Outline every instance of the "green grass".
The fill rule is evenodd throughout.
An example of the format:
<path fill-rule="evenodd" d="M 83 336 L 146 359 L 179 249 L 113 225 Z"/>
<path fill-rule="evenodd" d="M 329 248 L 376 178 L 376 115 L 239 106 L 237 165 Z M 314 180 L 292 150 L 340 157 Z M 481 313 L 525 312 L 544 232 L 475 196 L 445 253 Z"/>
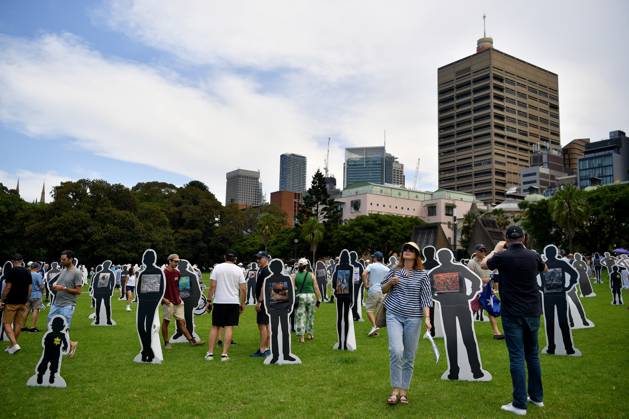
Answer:
<path fill-rule="evenodd" d="M 89 296 L 82 294 L 73 322 L 72 337 L 80 342 L 76 358 L 62 361 L 62 375 L 68 383 L 67 389 L 31 388 L 25 385 L 41 354 L 41 334 L 24 333 L 19 340 L 24 350 L 13 356 L 0 352 L 0 398 L 3 417 L 205 417 L 209 416 L 250 417 L 297 417 L 301 416 L 374 418 L 386 416 L 471 417 L 510 417 L 499 410 L 500 405 L 510 401 L 511 389 L 507 352 L 503 341 L 493 341 L 488 323 L 476 324 L 483 365 L 493 376 L 493 381 L 484 383 L 450 382 L 439 379 L 447 365 L 442 339 L 437 340 L 442 356 L 437 366 L 426 340 L 420 342 L 410 395 L 410 405 L 390 407 L 384 403 L 390 389 L 386 332 L 375 338 L 367 338 L 368 323 L 357 323 L 358 350 L 353 353 L 343 353 L 331 350 L 335 337 L 333 305 L 325 304 L 318 310 L 315 326 L 316 339 L 303 345 L 294 342 L 293 349 L 304 364 L 296 366 L 263 366 L 262 360 L 247 357 L 257 348 L 257 331 L 253 309 L 248 306 L 235 333 L 230 362 L 203 361 L 206 347 L 195 348 L 179 344 L 166 353 L 163 365 L 138 365 L 132 360 L 140 350 L 134 324 L 135 313 L 124 312 L 124 303 L 114 298 L 114 318 L 119 324 L 112 328 L 91 327 L 87 317 L 90 311 Z M 573 331 L 575 345 L 584 353 L 581 359 L 541 355 L 546 407 L 542 409 L 531 407 L 528 415 L 535 417 L 629 417 L 629 310 L 624 306 L 612 306 L 608 284 L 594 286 L 598 297 L 583 301 L 588 317 L 595 322 L 596 328 Z M 206 341 L 211 318 L 206 315 L 196 318 L 197 328 Z M 540 347 L 544 345 L 544 333 L 540 332 Z"/>

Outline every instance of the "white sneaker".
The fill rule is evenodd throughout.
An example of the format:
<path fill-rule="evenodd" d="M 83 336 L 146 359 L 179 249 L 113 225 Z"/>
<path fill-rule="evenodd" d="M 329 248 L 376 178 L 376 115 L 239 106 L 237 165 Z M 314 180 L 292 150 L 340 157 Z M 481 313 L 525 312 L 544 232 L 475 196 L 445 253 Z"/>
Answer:
<path fill-rule="evenodd" d="M 503 405 L 501 406 L 501 410 L 507 411 L 515 414 L 521 416 L 523 416 L 527 414 L 527 410 L 514 407 L 511 402 L 510 404 Z"/>
<path fill-rule="evenodd" d="M 130 305 L 127 305 L 126 307 L 126 311 L 132 311 Z"/>
<path fill-rule="evenodd" d="M 10 354 L 14 354 L 20 350 L 21 350 L 21 348 L 19 344 L 16 344 L 7 349 L 7 352 Z"/>
<path fill-rule="evenodd" d="M 207 352 L 204 358 L 206 361 L 210 361 L 214 359 L 213 355 L 214 354 Z"/>
<path fill-rule="evenodd" d="M 544 403 L 542 402 L 538 402 L 533 400 L 529 397 L 527 397 L 527 401 L 532 404 L 538 407 L 544 407 Z"/>
<path fill-rule="evenodd" d="M 368 334 L 369 337 L 374 336 L 378 333 L 379 329 L 378 327 L 374 326 L 373 326 Z"/>

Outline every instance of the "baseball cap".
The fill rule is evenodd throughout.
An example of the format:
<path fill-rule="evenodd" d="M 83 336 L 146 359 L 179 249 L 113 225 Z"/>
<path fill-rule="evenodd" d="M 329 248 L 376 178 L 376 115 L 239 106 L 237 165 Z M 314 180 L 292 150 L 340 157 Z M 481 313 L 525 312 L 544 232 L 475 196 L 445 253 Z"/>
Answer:
<path fill-rule="evenodd" d="M 298 261 L 298 265 L 301 266 L 307 266 L 309 263 L 307 259 L 305 258 L 300 258 Z"/>
<path fill-rule="evenodd" d="M 477 251 L 486 251 L 487 249 L 485 245 L 481 243 L 477 244 L 476 244 L 474 248 L 476 252 Z"/>
<path fill-rule="evenodd" d="M 379 251 L 375 251 L 372 255 L 372 257 L 382 259 L 383 257 L 383 253 Z"/>
<path fill-rule="evenodd" d="M 23 256 L 21 254 L 17 253 L 13 255 L 12 260 L 16 261 L 20 261 L 23 260 Z"/>
<path fill-rule="evenodd" d="M 41 265 L 37 262 L 32 262 L 30 266 L 30 270 L 31 269 L 37 270 L 40 269 Z"/>
<path fill-rule="evenodd" d="M 268 258 L 268 256 L 267 252 L 260 250 L 262 251 L 258 251 L 255 256 L 257 258 L 261 258 L 263 257 Z"/>
<path fill-rule="evenodd" d="M 518 239 L 523 237 L 524 235 L 523 229 L 519 226 L 517 225 L 513 225 L 509 227 L 508 227 L 506 231 L 505 236 L 509 239 Z"/>

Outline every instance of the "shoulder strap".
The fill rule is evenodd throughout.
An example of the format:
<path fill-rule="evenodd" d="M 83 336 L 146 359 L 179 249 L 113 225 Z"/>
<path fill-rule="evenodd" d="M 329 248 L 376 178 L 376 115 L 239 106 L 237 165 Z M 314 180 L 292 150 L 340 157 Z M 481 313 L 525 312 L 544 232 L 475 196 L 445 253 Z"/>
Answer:
<path fill-rule="evenodd" d="M 307 274 L 305 275 L 302 283 L 299 290 L 298 290 L 297 294 L 299 294 L 303 291 L 304 285 L 305 287 L 306 277 L 307 277 L 309 273 L 308 271 L 304 271 L 303 273 Z M 298 272 L 298 274 L 300 273 L 302 272 Z"/>

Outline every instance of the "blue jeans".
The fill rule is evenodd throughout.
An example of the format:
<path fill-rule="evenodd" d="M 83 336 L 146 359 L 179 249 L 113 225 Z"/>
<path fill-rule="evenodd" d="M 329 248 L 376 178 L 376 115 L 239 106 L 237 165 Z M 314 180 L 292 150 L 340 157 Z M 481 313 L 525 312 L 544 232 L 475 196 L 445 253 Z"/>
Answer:
<path fill-rule="evenodd" d="M 50 322 L 52 318 L 58 315 L 64 317 L 66 322 L 66 329 L 69 329 L 75 309 L 75 305 L 64 306 L 62 307 L 53 304 L 50 309 L 48 317 L 48 322 Z"/>
<path fill-rule="evenodd" d="M 413 375 L 414 363 L 421 327 L 422 317 L 417 317 L 407 318 L 386 312 L 386 322 L 388 330 L 388 345 L 390 356 L 390 378 L 392 387 L 408 390 Z"/>
<path fill-rule="evenodd" d="M 527 410 L 527 392 L 525 362 L 528 370 L 528 396 L 534 401 L 543 402 L 543 393 L 538 343 L 538 333 L 540 325 L 540 317 L 513 317 L 502 315 L 502 322 L 505 339 L 508 348 L 513 389 L 513 396 L 512 403 L 514 407 Z"/>

